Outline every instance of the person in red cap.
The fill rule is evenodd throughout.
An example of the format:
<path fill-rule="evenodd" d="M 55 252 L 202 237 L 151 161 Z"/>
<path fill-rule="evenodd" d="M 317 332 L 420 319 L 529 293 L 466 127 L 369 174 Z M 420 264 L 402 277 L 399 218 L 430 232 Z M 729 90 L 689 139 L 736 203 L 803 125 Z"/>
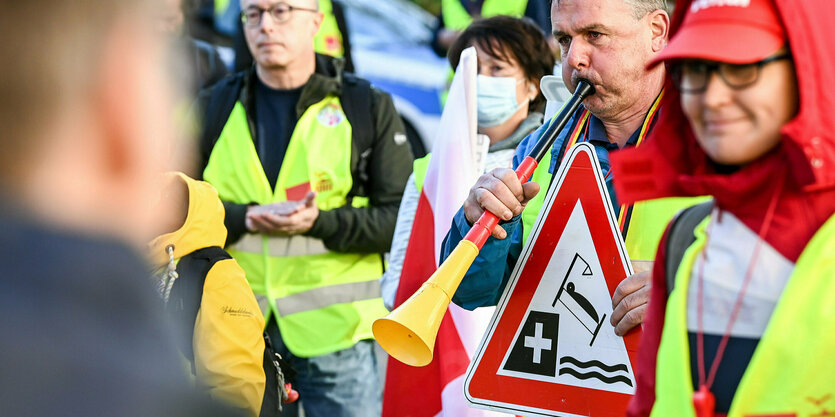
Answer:
<path fill-rule="evenodd" d="M 613 155 L 617 195 L 626 202 L 673 196 L 713 195 L 713 203 L 684 211 L 672 221 L 659 246 L 638 365 L 636 394 L 628 410 L 629 416 L 785 416 L 832 415 L 835 410 L 835 311 L 831 298 L 835 291 L 835 148 L 835 90 L 835 31 L 831 22 L 835 14 L 835 4 L 829 0 L 679 0 L 670 43 L 650 65 L 664 62 L 669 70 L 668 82 L 675 86 L 665 98 L 664 112 L 646 147 Z"/>

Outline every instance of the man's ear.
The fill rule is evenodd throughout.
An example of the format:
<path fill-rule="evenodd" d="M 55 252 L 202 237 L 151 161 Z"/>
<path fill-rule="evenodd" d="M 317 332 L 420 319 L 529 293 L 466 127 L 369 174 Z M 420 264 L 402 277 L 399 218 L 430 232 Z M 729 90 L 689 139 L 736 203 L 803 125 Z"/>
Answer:
<path fill-rule="evenodd" d="M 313 19 L 313 30 L 312 37 L 314 37 L 318 33 L 319 29 L 320 28 L 324 18 L 324 16 L 323 12 L 319 11 L 314 14 Z"/>
<path fill-rule="evenodd" d="M 670 19 L 668 14 L 660 9 L 652 12 L 648 15 L 648 24 L 650 25 L 651 35 L 651 46 L 653 52 L 657 53 L 664 49 L 668 41 L 670 25 Z"/>
<path fill-rule="evenodd" d="M 101 137 L 96 145 L 101 151 L 98 175 L 108 178 L 101 185 L 108 187 L 115 205 L 135 218 L 134 223 L 141 228 L 136 231 L 143 234 L 156 221 L 149 207 L 156 192 L 153 182 L 156 175 L 162 171 L 168 160 L 173 129 L 172 120 L 174 116 L 173 102 L 175 86 L 170 82 L 166 73 L 171 67 L 166 65 L 168 57 L 165 42 L 160 36 L 149 31 L 143 23 L 148 19 L 123 16 L 115 20 L 103 41 L 92 102 L 92 109 L 98 116 L 95 122 Z"/>
<path fill-rule="evenodd" d="M 147 67 L 139 61 L 140 53 L 123 53 L 123 51 L 146 47 L 148 45 L 142 45 L 143 37 L 139 37 L 133 45 L 128 38 L 130 24 L 115 23 L 105 40 L 98 66 L 99 76 L 96 83 L 93 99 L 94 109 L 99 116 L 98 121 L 102 133 L 100 146 L 104 155 L 101 168 L 112 178 L 128 175 L 132 168 L 135 143 L 131 143 L 134 138 L 133 132 L 137 131 L 136 123 L 141 123 L 141 119 L 136 116 L 136 105 L 140 99 L 139 90 L 149 87 L 140 85 L 142 78 L 136 73 Z"/>

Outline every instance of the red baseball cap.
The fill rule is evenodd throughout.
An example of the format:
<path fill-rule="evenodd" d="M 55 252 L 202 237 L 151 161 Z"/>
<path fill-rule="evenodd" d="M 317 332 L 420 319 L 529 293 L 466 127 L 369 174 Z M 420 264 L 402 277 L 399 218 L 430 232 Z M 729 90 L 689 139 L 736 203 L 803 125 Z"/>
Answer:
<path fill-rule="evenodd" d="M 756 62 L 769 56 L 786 43 L 786 35 L 773 0 L 693 0 L 684 18 L 682 25 L 666 47 L 651 61 L 650 66 L 654 66 L 662 61 L 689 58 L 741 64 Z"/>

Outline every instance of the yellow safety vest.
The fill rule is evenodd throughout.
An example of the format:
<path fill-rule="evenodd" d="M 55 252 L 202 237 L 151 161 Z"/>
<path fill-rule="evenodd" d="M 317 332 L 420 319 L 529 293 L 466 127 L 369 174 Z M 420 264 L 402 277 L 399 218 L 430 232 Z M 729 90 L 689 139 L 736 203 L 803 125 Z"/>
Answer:
<path fill-rule="evenodd" d="M 323 15 L 323 19 L 320 28 L 314 38 L 314 46 L 315 52 L 334 57 L 343 57 L 345 52 L 344 49 L 343 35 L 338 26 L 337 21 L 333 13 L 333 8 L 331 0 L 319 0 L 319 8 Z"/>
<path fill-rule="evenodd" d="M 835 246 L 835 216 L 832 216 L 810 241 L 799 258 L 735 393 L 728 415 L 734 417 L 769 415 L 793 415 L 802 416 L 823 415 L 824 407 L 830 412 L 835 394 L 835 363 L 831 356 L 835 346 L 835 304 L 831 301 L 835 290 L 835 258 L 832 251 Z M 656 398 L 651 416 L 695 416 L 692 401 L 693 393 L 687 327 L 687 292 L 692 269 L 696 259 L 705 246 L 705 228 L 710 219 L 706 218 L 695 230 L 696 240 L 685 253 L 675 278 L 676 284 L 668 300 L 656 371 Z"/>
<path fill-rule="evenodd" d="M 214 0 L 214 10 L 215 18 L 217 18 L 223 15 L 223 14 L 229 6 L 230 0 Z"/>
<path fill-rule="evenodd" d="M 459 0 L 442 0 L 442 11 L 444 26 L 451 30 L 463 31 L 472 23 L 473 19 L 468 13 Z M 516 17 L 522 17 L 526 11 L 528 0 L 486 0 L 483 5 L 481 12 L 481 17 L 486 18 L 500 15 L 504 15 Z"/>
<path fill-rule="evenodd" d="M 358 341 L 372 337 L 371 323 L 387 313 L 382 301 L 378 279 L 383 271 L 381 256 L 374 254 L 335 253 L 328 250 L 321 240 L 300 235 L 288 237 L 274 237 L 257 234 L 246 234 L 236 243 L 227 248 L 243 268 L 266 318 L 274 313 L 285 344 L 293 354 L 302 357 L 318 356 L 350 347 Z M 350 164 L 352 149 L 352 128 L 345 116 L 338 97 L 332 95 L 307 108 L 293 131 L 274 191 L 265 175 L 251 137 L 244 108 L 240 101 L 236 104 L 210 156 L 204 175 L 205 180 L 215 186 L 222 200 L 240 204 L 256 203 L 263 204 L 286 201 L 286 189 L 310 183 L 311 190 L 318 192 L 316 200 L 319 210 L 331 210 L 345 205 L 353 182 Z M 354 199 L 354 206 L 367 204 L 367 199 Z"/>

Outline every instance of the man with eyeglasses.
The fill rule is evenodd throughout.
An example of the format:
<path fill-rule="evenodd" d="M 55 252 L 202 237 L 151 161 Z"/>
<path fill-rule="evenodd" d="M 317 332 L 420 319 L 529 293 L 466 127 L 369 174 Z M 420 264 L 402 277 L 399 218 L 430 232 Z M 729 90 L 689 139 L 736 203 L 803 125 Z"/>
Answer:
<path fill-rule="evenodd" d="M 384 270 L 382 256 L 389 248 L 402 192 L 411 170 L 412 157 L 401 120 L 394 109 L 390 96 L 371 87 L 367 82 L 343 71 L 343 60 L 314 54 L 314 39 L 323 17 L 316 0 L 241 0 L 245 39 L 254 58 L 254 67 L 220 83 L 201 95 L 205 128 L 201 141 L 201 170 L 204 179 L 216 187 L 226 208 L 227 248 L 245 270 L 266 319 L 268 331 L 278 352 L 299 372 L 292 384 L 298 391 L 306 416 L 379 416 L 381 406 L 381 391 L 370 327 L 373 320 L 385 315 L 378 280 Z M 292 403 L 285 408 L 285 415 L 293 416 L 297 411 Z"/>
<path fill-rule="evenodd" d="M 621 206 L 613 189 L 614 178 L 609 169 L 609 154 L 622 148 L 639 147 L 654 128 L 662 97 L 665 73 L 663 66 L 647 70 L 646 64 L 666 46 L 669 21 L 664 0 L 554 0 L 551 10 L 554 35 L 561 48 L 563 77 L 571 91 L 575 88 L 579 79 L 585 79 L 595 86 L 596 93 L 586 99 L 557 138 L 550 153 L 541 162 L 528 183 L 521 184 L 511 169 L 497 169 L 479 178 L 454 220 L 443 246 L 444 258 L 448 255 L 486 209 L 504 220 L 484 246 L 453 297 L 455 303 L 469 309 L 497 303 L 500 298 L 543 204 L 546 192 L 539 192 L 541 184 L 551 184 L 552 176 L 569 148 L 579 142 L 589 142 L 594 146 L 606 179 L 608 192 L 613 202 L 620 229 L 636 273 L 624 279 L 615 290 L 607 327 L 620 337 L 642 323 L 650 290 L 650 271 L 656 248 L 667 222 L 680 210 L 695 203 L 694 199 L 668 199 Z M 518 164 L 551 123 L 546 124 L 527 138 L 517 148 L 514 165 Z"/>

